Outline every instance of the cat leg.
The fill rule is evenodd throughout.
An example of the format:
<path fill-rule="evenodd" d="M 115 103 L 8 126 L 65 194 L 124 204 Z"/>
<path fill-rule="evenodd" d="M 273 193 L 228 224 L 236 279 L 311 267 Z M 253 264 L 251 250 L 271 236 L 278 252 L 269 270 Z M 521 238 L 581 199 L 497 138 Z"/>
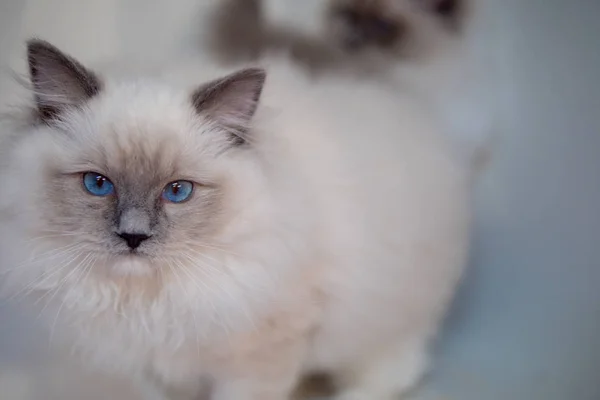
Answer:
<path fill-rule="evenodd" d="M 207 400 L 208 398 L 204 393 L 205 383 L 200 379 L 196 382 L 189 382 L 177 384 L 166 384 L 160 381 L 155 377 L 150 374 L 145 374 L 143 378 L 136 379 L 136 384 L 142 400 Z"/>
<path fill-rule="evenodd" d="M 295 351 L 293 356 L 285 355 L 286 359 L 271 357 L 275 355 L 282 355 L 274 350 L 267 358 L 272 360 L 246 365 L 243 370 L 239 370 L 214 383 L 211 400 L 286 400 L 290 399 L 300 377 L 302 359 Z"/>
<path fill-rule="evenodd" d="M 161 386 L 151 379 L 140 379 L 136 381 L 136 386 L 140 395 L 142 400 L 169 400 L 165 391 Z"/>
<path fill-rule="evenodd" d="M 279 382 L 271 381 L 265 381 L 249 380 L 251 381 L 238 380 L 217 386 L 211 397 L 211 400 L 287 400 L 291 398 L 291 394 L 297 381 L 296 376 L 283 376 Z"/>
<path fill-rule="evenodd" d="M 279 363 L 275 363 L 271 366 L 267 367 L 256 366 L 254 371 L 248 370 L 244 377 L 231 378 L 225 381 L 216 384 L 213 388 L 211 400 L 286 400 L 290 399 L 299 379 L 300 371 L 300 362 L 295 362 L 287 365 Z"/>
<path fill-rule="evenodd" d="M 211 400 L 287 400 L 291 398 L 299 380 L 306 347 L 305 341 L 301 343 L 288 343 L 285 348 L 277 346 L 270 348 L 263 348 L 262 354 L 255 354 L 257 358 L 250 358 L 244 361 L 237 360 L 235 368 L 227 371 L 213 382 L 213 388 Z"/>
<path fill-rule="evenodd" d="M 355 368 L 338 376 L 339 380 L 340 390 L 335 400 L 388 400 L 395 399 L 413 389 L 419 382 L 427 370 L 428 360 L 426 345 L 421 341 L 408 344 L 404 342 L 388 349 L 378 356 L 366 360 Z"/>

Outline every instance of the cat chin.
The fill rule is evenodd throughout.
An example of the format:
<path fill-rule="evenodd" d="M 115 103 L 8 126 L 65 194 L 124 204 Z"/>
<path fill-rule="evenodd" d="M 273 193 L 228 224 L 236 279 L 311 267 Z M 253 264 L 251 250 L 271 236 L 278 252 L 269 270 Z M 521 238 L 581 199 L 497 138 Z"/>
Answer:
<path fill-rule="evenodd" d="M 140 255 L 129 254 L 118 256 L 110 262 L 107 266 L 112 273 L 117 276 L 146 276 L 152 274 L 154 268 L 149 259 Z"/>

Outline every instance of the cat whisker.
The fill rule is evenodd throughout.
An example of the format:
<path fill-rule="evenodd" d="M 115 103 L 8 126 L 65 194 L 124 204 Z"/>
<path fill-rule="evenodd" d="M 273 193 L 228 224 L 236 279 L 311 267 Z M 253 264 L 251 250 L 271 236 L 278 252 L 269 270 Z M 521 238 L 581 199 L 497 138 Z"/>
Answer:
<path fill-rule="evenodd" d="M 60 306 L 57 312 L 51 327 L 49 339 L 49 343 L 52 343 L 56 326 L 60 313 L 66 302 L 69 296 L 74 289 L 74 287 L 85 280 L 92 268 L 97 258 L 98 257 L 94 257 L 90 258 L 90 262 L 88 262 L 84 268 L 81 268 L 81 274 L 78 275 L 74 284 L 66 295 L 64 296 Z M 76 268 L 79 269 L 80 267 Z"/>
<path fill-rule="evenodd" d="M 211 291 L 211 290 L 210 286 L 201 281 L 203 288 L 198 287 L 198 282 L 196 282 L 196 278 L 191 273 L 188 267 L 185 266 L 182 262 L 175 260 L 174 261 L 179 267 L 183 269 L 193 282 L 198 288 L 199 290 L 204 291 Z M 190 262 L 194 262 L 195 261 L 191 257 L 187 257 Z M 208 274 L 207 277 L 209 277 Z"/>
<path fill-rule="evenodd" d="M 189 301 L 193 301 L 183 282 L 180 278 L 177 272 L 175 267 L 173 267 L 167 260 L 166 265 L 167 263 L 171 271 L 171 272 L 179 283 L 182 289 L 188 300 Z M 194 323 L 195 329 L 196 343 L 197 347 L 198 355 L 200 355 L 200 346 L 199 333 L 197 321 L 195 314 L 195 312 L 192 312 L 192 316 Z M 176 262 L 177 266 L 183 270 L 181 263 Z"/>
<path fill-rule="evenodd" d="M 214 292 L 214 289 L 203 281 L 196 278 L 192 273 L 188 267 L 187 267 L 181 262 L 174 259 L 174 261 L 190 279 L 194 285 L 200 291 L 204 293 L 210 293 Z M 207 297 L 209 305 L 214 312 L 215 317 L 218 314 L 213 302 Z M 212 277 L 205 271 L 201 271 L 205 277 L 213 282 Z M 194 260 L 190 256 L 185 255 L 193 264 Z M 199 286 L 202 285 L 202 287 Z"/>
<path fill-rule="evenodd" d="M 192 249 L 187 249 L 187 252 L 197 256 L 206 260 L 212 261 L 216 263 L 220 264 L 221 267 L 223 267 L 223 263 L 219 263 L 216 259 L 209 257 L 202 253 L 194 250 Z M 203 267 L 208 267 L 208 269 L 219 274 L 220 272 L 220 274 L 224 273 L 223 268 L 218 268 L 212 265 L 207 263 L 203 263 Z M 195 263 L 200 261 L 193 258 L 190 255 L 186 254 L 186 257 L 191 261 Z"/>
<path fill-rule="evenodd" d="M 31 238 L 25 243 L 29 243 L 45 239 L 57 238 L 62 237 L 70 237 L 82 235 L 80 233 L 76 232 L 58 232 L 56 233 L 52 233 L 45 235 Z"/>
<path fill-rule="evenodd" d="M 69 279 L 75 272 L 79 270 L 80 266 L 88 260 L 91 256 L 91 254 L 87 254 L 82 261 L 65 276 L 61 279 L 57 287 L 47 292 L 33 304 L 38 304 L 45 298 L 50 295 L 44 306 L 41 311 L 37 318 L 37 319 L 41 318 L 41 317 L 56 295 L 58 294 Z"/>
<path fill-rule="evenodd" d="M 17 299 L 20 296 L 25 297 L 29 296 L 32 292 L 36 290 L 36 287 L 47 281 L 49 279 L 59 273 L 70 265 L 75 259 L 81 255 L 81 253 L 77 253 L 67 262 L 61 265 L 54 266 L 50 270 L 46 271 L 39 277 L 37 277 L 28 284 L 24 285 L 21 289 L 7 299 L 7 303 Z"/>
<path fill-rule="evenodd" d="M 222 292 L 228 295 L 232 299 L 234 298 L 232 294 L 220 287 L 216 291 L 213 287 L 216 283 L 209 272 L 201 267 L 195 269 L 204 275 L 203 276 L 211 281 L 212 285 L 209 286 L 201 280 L 197 279 L 192 273 L 190 269 L 179 263 L 180 266 L 190 278 L 192 282 L 200 291 L 204 290 L 199 286 L 199 282 L 205 287 L 204 292 L 217 293 Z M 225 330 L 228 340 L 230 335 L 229 322 L 224 314 L 218 312 L 213 302 L 207 297 L 208 302 L 213 311 L 214 318 L 218 318 L 218 325 L 222 327 Z M 186 255 L 186 256 L 192 263 L 191 267 L 196 265 L 192 265 L 197 261 Z M 219 274 L 223 273 L 215 268 L 211 269 Z"/>
<path fill-rule="evenodd" d="M 218 245 L 201 242 L 193 242 L 194 246 L 197 246 L 201 248 L 211 250 L 215 250 L 221 253 L 230 255 L 238 257 L 240 257 L 240 255 L 235 253 L 230 250 Z M 185 250 L 189 249 L 186 245 Z"/>
<path fill-rule="evenodd" d="M 215 258 L 208 255 L 204 253 L 200 252 L 199 251 L 190 249 L 190 250 L 195 251 L 197 252 L 195 253 L 202 257 L 209 260 L 216 262 L 218 262 Z"/>
<path fill-rule="evenodd" d="M 72 244 L 56 249 L 51 250 L 36 256 L 32 256 L 28 260 L 6 270 L 0 271 L 0 275 L 12 272 L 18 269 L 28 267 L 34 266 L 41 262 L 46 262 L 51 260 L 57 258 L 71 254 L 82 249 L 84 247 L 79 244 Z"/>
<path fill-rule="evenodd" d="M 242 311 L 255 330 L 258 330 L 254 320 L 251 315 L 247 307 L 245 302 L 241 302 L 237 301 L 236 297 L 231 292 L 226 290 L 222 286 L 218 289 L 227 295 L 226 296 L 232 300 L 239 304 Z M 222 263 L 220 268 L 216 268 L 210 265 L 199 260 L 194 260 L 190 257 L 186 255 L 191 261 L 196 262 L 200 262 L 201 264 L 198 269 L 201 273 L 208 277 L 210 276 L 208 272 L 204 267 L 208 267 L 218 271 L 222 274 L 224 269 Z M 234 275 L 230 275 L 229 278 L 238 285 L 239 284 Z"/>
<path fill-rule="evenodd" d="M 31 257 L 45 257 L 53 254 L 58 253 L 64 250 L 82 245 L 82 243 L 78 242 L 74 243 L 72 243 L 57 247 L 55 246 L 45 252 L 44 252 L 40 254 L 36 254 L 37 251 L 39 247 L 43 247 L 41 245 L 37 247 L 33 247 L 31 251 Z"/>
<path fill-rule="evenodd" d="M 48 261 L 53 260 L 57 258 L 67 256 L 76 252 L 81 251 L 85 249 L 84 245 L 80 243 L 76 243 L 76 244 L 64 246 L 64 247 L 53 250 L 47 251 L 38 255 L 32 254 L 32 261 L 38 261 L 36 260 L 44 261 Z"/>
<path fill-rule="evenodd" d="M 42 284 L 52 277 L 52 276 L 56 275 L 66 269 L 73 261 L 80 256 L 80 254 L 76 254 L 78 255 L 73 256 L 69 261 L 61 266 L 57 269 L 55 268 L 53 273 L 52 273 L 47 276 L 42 275 L 42 279 L 33 282 L 33 284 L 26 293 L 23 294 L 23 298 L 28 296 L 36 290 L 36 286 L 38 286 Z M 45 296 L 49 292 L 47 292 L 41 297 L 45 297 Z M 35 304 L 37 304 L 37 300 Z"/>
<path fill-rule="evenodd" d="M 224 268 L 217 268 L 211 265 L 200 260 L 195 260 L 189 256 L 189 260 L 192 261 L 194 267 L 201 273 L 206 277 L 210 279 L 211 275 L 210 276 L 209 271 L 215 271 L 220 275 L 224 275 Z M 222 287 L 220 287 L 219 290 L 226 294 L 230 299 L 235 300 L 235 298 L 232 293 L 226 290 Z M 198 261 L 201 265 L 195 265 Z"/>

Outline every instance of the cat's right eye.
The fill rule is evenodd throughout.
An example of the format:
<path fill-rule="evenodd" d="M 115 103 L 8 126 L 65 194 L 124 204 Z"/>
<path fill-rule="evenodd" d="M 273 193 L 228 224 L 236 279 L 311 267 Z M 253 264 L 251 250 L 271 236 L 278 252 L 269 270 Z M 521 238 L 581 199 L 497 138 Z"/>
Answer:
<path fill-rule="evenodd" d="M 193 192 L 194 184 L 189 181 L 181 180 L 169 183 L 163 190 L 163 198 L 168 201 L 172 203 L 180 203 L 184 202 L 190 198 Z"/>
<path fill-rule="evenodd" d="M 112 182 L 107 178 L 99 173 L 93 172 L 87 172 L 83 174 L 83 185 L 86 191 L 90 194 L 96 196 L 107 196 L 114 193 L 114 186 Z"/>

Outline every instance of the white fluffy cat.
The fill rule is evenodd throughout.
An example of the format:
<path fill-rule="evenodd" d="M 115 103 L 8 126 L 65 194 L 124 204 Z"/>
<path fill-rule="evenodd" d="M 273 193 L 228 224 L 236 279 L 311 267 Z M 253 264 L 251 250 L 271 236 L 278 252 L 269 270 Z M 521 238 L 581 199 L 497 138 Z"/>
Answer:
<path fill-rule="evenodd" d="M 172 396 L 196 396 L 205 383 L 213 400 L 286 400 L 301 375 L 316 371 L 331 373 L 339 387 L 340 400 L 384 400 L 410 389 L 426 370 L 428 350 L 466 264 L 470 211 L 470 171 L 455 158 L 431 113 L 411 98 L 365 83 L 348 84 L 344 79 L 312 80 L 286 62 L 272 60 L 266 70 L 248 67 L 228 74 L 203 64 L 189 65 L 165 73 L 113 78 L 93 72 L 46 42 L 35 40 L 28 42 L 28 59 L 35 98 L 34 119 L 4 132 L 0 176 L 0 264 L 3 293 L 16 298 L 27 295 L 47 319 L 55 338 L 80 353 L 85 361 L 138 380 L 153 380 Z"/>

